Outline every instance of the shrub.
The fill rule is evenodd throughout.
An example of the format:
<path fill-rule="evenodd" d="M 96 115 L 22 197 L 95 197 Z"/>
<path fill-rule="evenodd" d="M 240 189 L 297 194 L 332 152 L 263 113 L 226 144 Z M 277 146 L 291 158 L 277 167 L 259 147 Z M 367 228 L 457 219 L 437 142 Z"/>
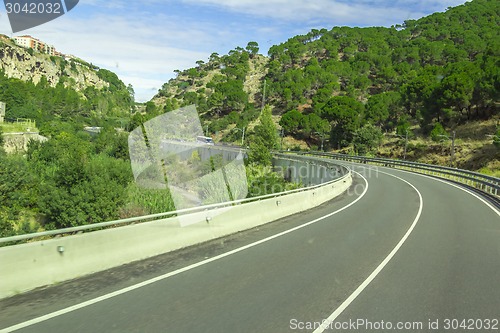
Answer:
<path fill-rule="evenodd" d="M 440 123 L 436 123 L 434 126 L 434 127 L 430 134 L 432 140 L 438 142 L 436 141 L 441 141 L 443 138 L 443 136 L 448 136 L 448 134 Z"/>

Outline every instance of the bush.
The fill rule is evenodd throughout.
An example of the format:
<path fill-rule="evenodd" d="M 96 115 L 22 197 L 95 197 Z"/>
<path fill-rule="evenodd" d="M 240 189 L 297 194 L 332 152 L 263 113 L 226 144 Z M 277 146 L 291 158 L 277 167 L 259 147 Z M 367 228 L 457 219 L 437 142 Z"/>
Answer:
<path fill-rule="evenodd" d="M 228 115 L 227 118 L 228 122 L 232 124 L 236 124 L 240 118 L 240 117 L 239 113 L 235 111 L 231 111 Z"/>
<path fill-rule="evenodd" d="M 161 213 L 175 210 L 174 202 L 168 189 L 148 189 L 139 187 L 134 181 L 129 186 L 127 191 L 128 193 L 128 204 L 121 208 L 121 215 L 126 217 L 139 216 L 142 214 L 150 214 Z"/>
<path fill-rule="evenodd" d="M 448 136 L 448 134 L 440 123 L 436 123 L 434 126 L 434 127 L 430 134 L 432 140 L 437 142 L 443 140 L 443 136 Z"/>
<path fill-rule="evenodd" d="M 210 132 L 213 133 L 226 129 L 229 125 L 229 121 L 225 118 L 220 118 L 222 119 L 215 120 L 210 123 L 209 128 Z"/>
<path fill-rule="evenodd" d="M 250 146 L 248 152 L 248 162 L 251 164 L 256 164 L 264 166 L 272 166 L 272 156 L 269 150 L 264 143 L 262 138 L 256 136 L 255 140 L 250 142 Z"/>
<path fill-rule="evenodd" d="M 408 137 L 412 137 L 413 133 L 411 132 L 410 127 L 411 126 L 407 118 L 402 118 L 398 123 L 396 129 L 396 134 L 403 136 L 405 136 L 408 131 Z"/>
<path fill-rule="evenodd" d="M 379 146 L 382 140 L 383 136 L 381 129 L 370 124 L 366 124 L 361 128 L 356 131 L 353 141 L 354 147 L 358 154 L 363 155 L 374 151 L 375 148 Z"/>

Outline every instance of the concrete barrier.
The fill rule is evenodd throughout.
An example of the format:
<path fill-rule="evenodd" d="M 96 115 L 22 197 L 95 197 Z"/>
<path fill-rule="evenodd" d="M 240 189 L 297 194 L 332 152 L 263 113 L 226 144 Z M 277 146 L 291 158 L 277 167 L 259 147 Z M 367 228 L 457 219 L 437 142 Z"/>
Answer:
<path fill-rule="evenodd" d="M 188 215 L 191 220 L 199 222 L 181 228 L 176 217 L 69 236 L 0 248 L 0 265 L 1 269 L 0 288 L 0 299 L 39 287 L 71 279 L 189 246 L 255 227 L 317 206 L 339 195 L 348 189 L 352 183 L 351 173 L 342 178 L 309 190 L 233 206 L 198 212 Z"/>
<path fill-rule="evenodd" d="M 4 139 L 4 145 L 3 147 L 7 153 L 11 153 L 22 152 L 27 151 L 28 143 L 32 140 L 40 142 L 44 142 L 49 139 L 43 136 L 42 136 L 37 132 L 18 132 L 14 133 L 3 133 Z"/>

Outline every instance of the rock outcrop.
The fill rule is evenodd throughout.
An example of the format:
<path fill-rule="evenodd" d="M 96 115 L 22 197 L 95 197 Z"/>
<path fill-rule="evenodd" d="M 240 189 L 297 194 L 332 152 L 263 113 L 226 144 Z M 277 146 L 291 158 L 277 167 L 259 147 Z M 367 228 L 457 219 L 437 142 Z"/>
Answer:
<path fill-rule="evenodd" d="M 36 84 L 44 77 L 52 88 L 62 81 L 66 87 L 71 87 L 77 91 L 81 91 L 90 86 L 101 89 L 110 85 L 98 77 L 96 70 L 98 68 L 77 59 L 72 59 L 66 60 L 60 56 L 51 56 L 21 47 L 16 45 L 10 40 L 2 39 L 0 42 L 0 71 L 4 72 L 6 76 L 20 79 L 24 81 L 31 81 Z"/>

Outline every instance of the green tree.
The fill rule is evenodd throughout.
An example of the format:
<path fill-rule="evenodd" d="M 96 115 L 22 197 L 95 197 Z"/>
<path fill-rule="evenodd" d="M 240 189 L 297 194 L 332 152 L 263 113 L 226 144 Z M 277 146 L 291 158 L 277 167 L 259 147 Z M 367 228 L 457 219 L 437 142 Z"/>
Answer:
<path fill-rule="evenodd" d="M 287 133 L 295 133 L 303 123 L 304 121 L 304 115 L 295 109 L 294 109 L 290 111 L 289 111 L 282 116 L 279 122 L 279 123 L 282 127 Z"/>
<path fill-rule="evenodd" d="M 0 163 L 2 166 L 0 169 L 0 210 L 9 210 L 18 213 L 23 210 L 34 207 L 36 204 L 37 176 L 32 170 L 25 159 L 19 155 L 12 155 L 0 154 Z"/>
<path fill-rule="evenodd" d="M 331 141 L 334 144 L 340 147 L 344 147 L 348 145 L 352 142 L 355 131 L 360 127 L 364 111 L 364 105 L 351 97 L 343 96 L 337 96 L 331 98 L 324 106 L 321 111 L 321 117 L 328 120 L 332 124 Z"/>
<path fill-rule="evenodd" d="M 4 148 L 3 148 L 5 141 L 3 134 L 3 128 L 4 127 L 0 126 L 0 154 L 2 153 Z"/>
<path fill-rule="evenodd" d="M 222 93 L 218 91 L 215 91 L 209 96 L 208 101 L 208 106 L 214 110 L 215 112 L 219 114 L 222 110 L 224 105 L 224 97 Z"/>
<path fill-rule="evenodd" d="M 332 90 L 333 89 L 324 87 L 319 89 L 318 89 L 312 98 L 313 103 L 312 106 L 314 111 L 321 114 L 321 110 L 325 104 L 332 96 Z"/>
<path fill-rule="evenodd" d="M 263 144 L 266 148 L 270 150 L 278 148 L 278 138 L 277 129 L 275 123 L 273 122 L 272 115 L 271 106 L 265 106 L 259 118 L 259 123 L 254 129 L 255 137 L 260 138 Z"/>
<path fill-rule="evenodd" d="M 121 206 L 125 204 L 126 196 L 125 190 L 131 179 L 130 163 L 124 160 L 110 157 L 104 154 L 96 155 L 93 147 L 86 137 L 63 132 L 44 143 L 29 144 L 28 152 L 29 167 L 40 176 L 40 191 L 36 201 L 38 210 L 44 217 L 49 227 L 58 228 L 94 223 L 117 218 Z M 104 132 L 103 137 L 109 138 L 109 134 Z"/>
<path fill-rule="evenodd" d="M 378 125 L 382 125 L 389 117 L 389 109 L 391 106 L 392 101 L 391 100 L 387 93 L 381 93 L 383 94 L 372 95 L 368 101 L 366 105 L 365 119 L 371 123 Z"/>
<path fill-rule="evenodd" d="M 272 163 L 272 159 L 271 150 L 278 148 L 278 138 L 277 129 L 272 119 L 272 112 L 270 107 L 266 106 L 263 110 L 259 118 L 259 124 L 254 129 L 254 133 L 251 137 L 248 155 L 248 162 L 261 165 L 270 166 Z"/>
<path fill-rule="evenodd" d="M 302 127 L 304 134 L 310 137 L 313 136 L 318 135 L 322 138 L 328 135 L 331 131 L 331 126 L 328 120 L 322 118 L 315 113 L 311 113 L 304 117 Z"/>
<path fill-rule="evenodd" d="M 127 134 L 118 132 L 111 126 L 105 126 L 100 132 L 97 136 L 93 138 L 93 142 L 95 147 L 96 154 L 100 154 L 102 153 L 110 157 L 112 157 L 127 160 L 129 159 L 128 140 Z"/>
<path fill-rule="evenodd" d="M 473 98 L 474 90 L 476 86 L 476 81 L 481 75 L 480 71 L 472 64 L 463 62 L 454 64 L 450 68 L 451 73 L 442 80 L 437 93 L 440 97 L 437 101 L 441 108 L 453 109 L 453 111 L 462 113 L 463 110 L 467 110 L 467 117 L 470 118 L 471 113 L 470 111 Z"/>
<path fill-rule="evenodd" d="M 150 115 L 156 114 L 157 110 L 157 108 L 154 102 L 150 101 L 148 101 L 145 106 L 146 106 L 145 111 L 148 114 L 152 114 Z"/>
<path fill-rule="evenodd" d="M 199 77 L 199 73 L 197 69 L 195 68 L 189 68 L 186 73 L 189 79 L 191 87 L 192 86 L 193 86 L 195 82 L 195 79 Z"/>
<path fill-rule="evenodd" d="M 413 137 L 413 134 L 410 128 L 411 128 L 411 125 L 407 116 L 402 116 L 396 126 L 396 134 L 402 136 L 406 136 L 408 132 L 408 135 L 409 137 Z"/>
<path fill-rule="evenodd" d="M 64 162 L 54 176 L 59 177 L 64 176 L 63 180 L 48 178 L 43 191 L 39 199 L 40 210 L 46 217 L 53 228 L 59 228 L 89 224 L 119 218 L 119 208 L 125 204 L 127 186 L 131 179 L 130 167 L 127 162 L 113 159 L 103 155 L 97 155 L 92 157 L 83 165 L 83 169 L 78 172 Z"/>
<path fill-rule="evenodd" d="M 248 43 L 246 47 L 246 50 L 250 53 L 251 57 L 253 57 L 257 54 L 259 50 L 259 46 L 257 42 L 253 41 L 252 41 Z"/>
<path fill-rule="evenodd" d="M 135 102 L 135 92 L 133 87 L 130 83 L 127 87 L 127 90 L 129 95 L 132 102 L 132 103 Z"/>
<path fill-rule="evenodd" d="M 266 142 L 260 137 L 255 137 L 251 142 L 250 140 L 249 149 L 247 153 L 248 155 L 248 164 L 252 165 L 253 164 L 264 166 L 272 166 L 272 155 L 270 151 L 266 146 Z"/>
<path fill-rule="evenodd" d="M 368 123 L 363 126 L 356 131 L 354 137 L 353 141 L 354 147 L 358 154 L 363 155 L 372 152 L 381 144 L 383 136 L 381 129 L 372 125 Z"/>

